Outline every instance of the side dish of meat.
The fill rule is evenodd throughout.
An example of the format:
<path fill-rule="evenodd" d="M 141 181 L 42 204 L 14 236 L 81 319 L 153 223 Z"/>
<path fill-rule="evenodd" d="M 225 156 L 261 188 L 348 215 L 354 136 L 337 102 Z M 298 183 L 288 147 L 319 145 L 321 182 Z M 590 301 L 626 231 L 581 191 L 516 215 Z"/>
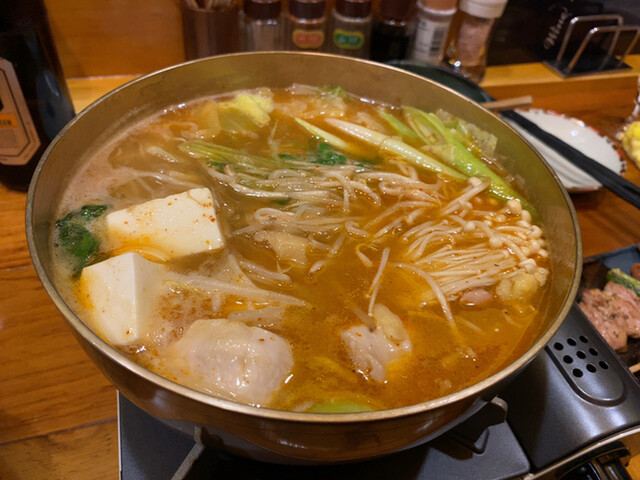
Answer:
<path fill-rule="evenodd" d="M 640 263 L 635 263 L 631 269 L 631 275 L 626 274 L 617 269 L 611 270 L 607 275 L 607 282 L 604 289 L 587 289 L 583 291 L 579 306 L 592 323 L 613 349 L 622 350 L 626 349 L 628 337 L 640 339 Z"/>

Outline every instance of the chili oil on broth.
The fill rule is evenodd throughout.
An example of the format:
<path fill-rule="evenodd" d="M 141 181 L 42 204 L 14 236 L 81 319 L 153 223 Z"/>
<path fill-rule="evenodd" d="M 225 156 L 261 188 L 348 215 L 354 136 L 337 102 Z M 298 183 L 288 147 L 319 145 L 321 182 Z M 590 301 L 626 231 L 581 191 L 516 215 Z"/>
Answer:
<path fill-rule="evenodd" d="M 87 163 L 73 179 L 59 209 L 59 217 L 87 203 L 105 203 L 113 211 L 201 185 L 211 189 L 217 202 L 216 209 L 226 243 L 225 249 L 166 262 L 172 271 L 200 277 L 215 275 L 229 252 L 250 264 L 290 277 L 291 282 L 261 282 L 260 276 L 246 271 L 239 273 L 266 290 L 277 290 L 305 302 L 305 306 L 287 306 L 277 320 L 266 320 L 264 328 L 289 340 L 295 362 L 287 381 L 276 391 L 267 406 L 287 410 L 303 410 L 319 404 L 344 403 L 371 409 L 385 409 L 427 401 L 459 390 L 494 374 L 523 353 L 538 335 L 548 296 L 543 287 L 525 301 L 501 302 L 495 293 L 482 308 L 461 303 L 459 293 L 447 300 L 455 324 L 443 314 L 443 308 L 424 279 L 397 265 L 405 264 L 407 251 L 412 242 L 403 235 L 422 222 L 437 224 L 448 221 L 441 208 L 470 189 L 466 182 L 451 181 L 408 165 L 401 158 L 380 154 L 378 150 L 357 141 L 359 156 L 348 160 L 363 172 L 387 171 L 410 176 L 429 185 L 436 185 L 433 204 L 417 212 L 401 208 L 397 214 L 411 219 L 391 227 L 387 234 L 378 234 L 389 219 L 379 219 L 381 213 L 408 199 L 402 194 L 380 194 L 380 205 L 374 205 L 366 192 L 358 192 L 349 199 L 348 212 L 343 212 L 345 203 L 325 204 L 316 211 L 318 218 L 349 217 L 362 231 L 369 224 L 367 239 L 339 228 L 305 234 L 320 246 L 340 248 L 312 275 L 309 268 L 326 258 L 326 251 L 309 244 L 304 265 L 279 258 L 268 244 L 242 232 L 261 208 L 290 212 L 300 200 L 247 197 L 208 172 L 214 170 L 223 175 L 226 168 L 220 160 L 213 162 L 188 154 L 179 148 L 188 139 L 200 139 L 273 160 L 279 170 L 298 168 L 310 158 L 320 143 L 290 117 L 291 113 L 334 133 L 330 126 L 320 123 L 326 114 L 391 133 L 377 114 L 377 104 L 352 97 L 339 101 L 311 89 L 302 93 L 273 89 L 274 106 L 269 124 L 245 134 L 223 131 L 209 132 L 207 99 L 165 111 L 121 135 Z M 165 350 L 182 336 L 193 321 L 203 318 L 225 318 L 238 310 L 268 307 L 270 303 L 244 299 L 231 295 L 221 299 L 198 290 L 174 285 L 161 299 L 155 313 L 159 325 L 144 341 L 117 348 L 131 359 L 172 380 L 179 381 L 165 363 Z M 375 299 L 400 318 L 411 341 L 411 352 L 388 364 L 383 381 L 374 381 L 366 370 L 355 365 L 341 338 L 341 333 L 364 322 L 354 309 L 366 313 L 371 309 L 372 285 L 378 275 L 380 280 Z M 505 211 L 504 204 L 488 195 L 485 190 L 469 199 L 474 220 L 517 230 L 521 217 Z M 59 281 L 66 287 L 63 292 L 83 319 L 91 316 L 61 251 L 53 246 Z M 456 219 L 451 221 L 453 234 L 437 236 L 424 249 L 423 256 L 455 242 L 454 252 L 478 246 L 477 238 L 455 228 Z M 99 220 L 93 231 L 102 240 L 103 258 L 119 254 L 128 248 L 103 237 Z M 137 251 L 153 262 L 160 260 L 151 249 Z M 545 256 L 535 256 L 538 268 L 549 269 Z M 389 254 L 386 266 L 380 274 L 380 260 L 386 248 Z M 306 164 L 310 177 L 324 165 Z M 335 186 L 328 188 L 337 197 L 344 197 L 342 188 Z M 400 110 L 388 110 L 402 120 Z M 367 186 L 375 187 L 377 182 L 369 179 Z M 493 293 L 496 284 L 485 286 Z M 233 98 L 229 94 L 214 101 Z"/>

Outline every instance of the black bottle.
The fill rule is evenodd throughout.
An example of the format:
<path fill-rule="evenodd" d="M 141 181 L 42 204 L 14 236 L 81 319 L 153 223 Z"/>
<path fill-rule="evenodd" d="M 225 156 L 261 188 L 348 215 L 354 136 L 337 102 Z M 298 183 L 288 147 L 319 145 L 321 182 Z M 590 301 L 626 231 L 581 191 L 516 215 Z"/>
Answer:
<path fill-rule="evenodd" d="M 382 0 L 375 18 L 373 26 L 371 45 L 371 59 L 382 62 L 394 59 L 403 59 L 407 56 L 410 43 L 414 28 L 414 0 Z"/>
<path fill-rule="evenodd" d="M 51 33 L 43 0 L 3 0 L 0 4 L 0 182 L 13 189 L 26 190 L 36 165 L 49 143 L 75 114 Z"/>

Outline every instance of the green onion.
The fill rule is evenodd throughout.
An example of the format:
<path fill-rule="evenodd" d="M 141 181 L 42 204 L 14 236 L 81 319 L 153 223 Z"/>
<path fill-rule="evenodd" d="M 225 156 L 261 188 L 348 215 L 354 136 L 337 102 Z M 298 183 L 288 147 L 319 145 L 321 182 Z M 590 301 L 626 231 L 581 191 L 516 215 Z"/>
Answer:
<path fill-rule="evenodd" d="M 418 128 L 417 130 L 420 135 L 420 126 L 424 127 L 427 131 L 435 132 L 445 143 L 454 146 L 453 155 L 442 159 L 449 162 L 451 166 L 470 177 L 472 176 L 490 179 L 490 184 L 488 190 L 495 196 L 505 200 L 514 199 L 519 200 L 524 208 L 535 214 L 535 210 L 533 206 L 494 172 L 483 162 L 472 154 L 450 131 L 436 115 L 432 113 L 427 113 L 411 107 L 404 107 L 407 116 Z"/>
<path fill-rule="evenodd" d="M 616 268 L 609 271 L 606 276 L 606 280 L 619 284 L 633 291 L 636 295 L 640 297 L 640 280 L 637 279 L 625 273 L 618 268 Z"/>
<path fill-rule="evenodd" d="M 408 127 L 403 123 L 396 117 L 390 113 L 382 109 L 378 109 L 378 115 L 384 120 L 400 135 L 407 138 L 412 140 L 416 140 L 419 138 L 415 131 Z"/>
<path fill-rule="evenodd" d="M 359 125 L 336 119 L 326 119 L 327 123 L 342 131 L 359 139 L 370 145 L 374 146 L 385 152 L 395 154 L 416 165 L 431 171 L 442 174 L 452 179 L 463 181 L 467 179 L 467 176 L 443 164 L 437 160 L 425 154 L 403 142 L 397 139 Z"/>
<path fill-rule="evenodd" d="M 225 166 L 230 162 L 223 161 L 221 162 L 213 160 L 209 160 L 207 163 L 208 166 L 214 168 L 220 172 L 220 173 L 224 173 L 224 170 Z"/>
<path fill-rule="evenodd" d="M 425 144 L 432 146 L 444 142 L 444 139 L 439 136 L 437 132 L 427 126 L 426 122 L 418 122 L 419 115 L 413 113 L 413 110 L 408 107 L 404 107 L 405 117 L 411 127 Z"/>
<path fill-rule="evenodd" d="M 296 122 L 303 127 L 313 135 L 323 140 L 332 147 L 352 155 L 360 156 L 361 152 L 357 148 L 334 135 L 299 118 L 295 118 Z"/>

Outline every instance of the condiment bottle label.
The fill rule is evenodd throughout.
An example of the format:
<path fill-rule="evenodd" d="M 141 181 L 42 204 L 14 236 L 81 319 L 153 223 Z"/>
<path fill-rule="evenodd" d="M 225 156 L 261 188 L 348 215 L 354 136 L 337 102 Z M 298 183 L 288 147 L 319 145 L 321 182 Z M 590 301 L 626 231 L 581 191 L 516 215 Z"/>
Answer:
<path fill-rule="evenodd" d="M 333 40 L 336 46 L 342 49 L 355 50 L 359 49 L 364 45 L 365 39 L 363 33 L 358 31 L 347 31 L 340 29 L 336 29 L 333 33 Z"/>
<path fill-rule="evenodd" d="M 450 23 L 450 19 L 440 22 L 422 19 L 419 18 L 417 24 L 414 40 L 412 58 L 422 61 L 432 63 L 438 63 L 443 57 L 444 46 Z"/>
<path fill-rule="evenodd" d="M 23 165 L 27 164 L 39 148 L 41 144 L 12 63 L 4 58 L 0 58 L 0 163 L 7 165 Z"/>
<path fill-rule="evenodd" d="M 319 48 L 323 45 L 325 37 L 323 30 L 307 30 L 295 29 L 292 33 L 292 40 L 293 44 L 302 49 L 315 49 Z"/>

